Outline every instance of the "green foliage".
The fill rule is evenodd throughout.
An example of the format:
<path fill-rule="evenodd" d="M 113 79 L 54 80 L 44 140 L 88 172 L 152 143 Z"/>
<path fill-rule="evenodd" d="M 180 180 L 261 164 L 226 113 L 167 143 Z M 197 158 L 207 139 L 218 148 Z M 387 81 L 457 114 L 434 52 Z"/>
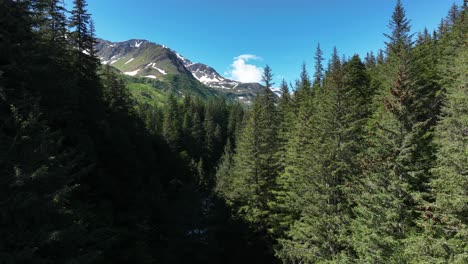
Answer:
<path fill-rule="evenodd" d="M 68 18 L 60 0 L 21 1 L 0 0 L 0 186 L 0 263 L 242 263 L 455 263 L 466 263 L 468 247 L 467 194 L 468 121 L 467 98 L 468 69 L 466 4 L 461 8 L 454 5 L 436 33 L 421 32 L 414 43 L 402 3 L 398 1 L 390 23 L 386 53 L 368 54 L 364 64 L 357 55 L 341 60 L 335 47 L 327 71 L 323 69 L 321 48 L 317 47 L 314 80 L 310 80 L 304 64 L 294 92 L 290 93 L 286 81 L 281 84 L 282 96 L 278 99 L 271 91 L 273 74 L 269 66 L 265 66 L 263 79 L 267 88 L 248 109 L 219 96 L 193 79 L 177 73 L 182 66 L 156 80 L 121 75 L 113 68 L 100 66 L 94 51 L 94 27 L 84 0 L 76 0 Z M 132 62 L 134 66 L 156 52 L 152 50 Z"/>
<path fill-rule="evenodd" d="M 323 58 L 323 53 L 320 47 L 320 44 L 318 44 L 316 50 L 314 60 L 315 58 L 315 68 L 313 84 L 314 87 L 320 87 L 323 83 L 323 77 L 324 79 L 323 73 L 324 69 L 322 64 Z"/>
<path fill-rule="evenodd" d="M 148 105 L 152 107 L 163 107 L 168 99 L 168 94 L 160 90 L 155 88 L 149 84 L 128 82 L 126 86 L 131 94 L 132 98 L 137 102 L 137 105 Z"/>
<path fill-rule="evenodd" d="M 418 259 L 422 259 L 428 263 L 463 263 L 467 261 L 466 251 L 467 247 L 468 222 L 466 218 L 467 190 L 468 186 L 466 174 L 467 166 L 467 138 L 466 131 L 468 114 L 466 109 L 467 99 L 467 65 L 468 54 L 466 50 L 466 39 L 462 36 L 467 33 L 466 12 L 466 8 L 457 22 L 453 24 L 454 28 L 448 27 L 448 31 L 441 41 L 441 47 L 443 56 L 439 68 L 442 82 L 447 87 L 441 115 L 435 130 L 435 143 L 437 147 L 435 164 L 433 164 L 431 172 L 434 176 L 429 184 L 431 188 L 429 194 L 431 198 L 426 203 L 421 205 L 421 216 L 417 223 L 423 231 L 408 239 L 409 246 L 405 252 L 409 259 L 413 262 Z M 415 255 L 414 252 L 424 252 L 420 255 Z M 455 12 L 453 7 L 450 14 Z"/>

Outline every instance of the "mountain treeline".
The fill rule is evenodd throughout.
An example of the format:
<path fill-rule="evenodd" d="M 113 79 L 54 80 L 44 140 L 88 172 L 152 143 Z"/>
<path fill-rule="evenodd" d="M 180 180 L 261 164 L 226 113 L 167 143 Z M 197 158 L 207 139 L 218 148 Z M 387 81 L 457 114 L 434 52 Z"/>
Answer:
<path fill-rule="evenodd" d="M 413 37 L 403 6 L 398 2 L 390 22 L 385 50 L 362 59 L 357 55 L 341 58 L 336 48 L 326 67 L 320 45 L 316 50 L 315 71 L 310 78 L 305 64 L 293 92 L 285 81 L 281 84 L 282 96 L 278 97 L 271 93 L 273 73 L 268 65 L 264 70 L 263 80 L 266 87 L 249 108 L 220 97 L 203 98 L 164 90 L 164 102 L 148 102 L 149 98 L 135 98 L 127 86 L 128 80 L 112 67 L 101 65 L 95 51 L 95 28 L 84 0 L 74 0 L 70 11 L 58 0 L 0 0 L 0 264 L 19 263 L 328 263 L 466 263 L 468 259 L 468 197 L 468 118 L 467 85 L 468 81 L 467 4 L 462 7 L 454 6 L 435 32 L 424 31 Z"/>
<path fill-rule="evenodd" d="M 461 7 L 453 6 L 436 31 L 411 34 L 411 25 L 399 0 L 390 20 L 385 49 L 376 55 L 369 53 L 363 60 L 359 56 L 341 57 L 335 48 L 325 71 L 323 65 L 323 51 L 317 46 L 314 77 L 310 78 L 305 66 L 292 94 L 284 81 L 282 85 L 283 94 L 277 101 L 268 93 L 258 96 L 237 139 L 237 148 L 225 154 L 217 174 L 216 192 L 223 197 L 236 217 L 242 219 L 256 229 L 280 262 L 293 264 L 308 263 L 468 263 L 468 20 L 467 2 Z M 268 66 L 264 72 L 264 81 L 268 88 L 271 78 L 271 70 Z"/>

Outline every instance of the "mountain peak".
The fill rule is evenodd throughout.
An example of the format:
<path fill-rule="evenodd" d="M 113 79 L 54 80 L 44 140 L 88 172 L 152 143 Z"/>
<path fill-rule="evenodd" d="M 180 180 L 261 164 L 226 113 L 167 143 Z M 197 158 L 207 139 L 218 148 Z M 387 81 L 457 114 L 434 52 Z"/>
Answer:
<path fill-rule="evenodd" d="M 231 98 L 233 98 L 246 103 L 250 103 L 257 93 L 263 92 L 264 87 L 257 83 L 242 83 L 228 79 L 220 75 L 216 70 L 209 66 L 201 63 L 194 63 L 177 52 L 163 45 L 158 44 L 142 39 L 132 39 L 120 42 L 112 42 L 99 39 L 96 48 L 98 56 L 102 63 L 111 65 L 119 70 L 124 74 L 132 76 L 155 79 L 168 82 L 173 80 L 173 76 L 182 75 L 196 82 L 196 80 L 208 87 Z"/>

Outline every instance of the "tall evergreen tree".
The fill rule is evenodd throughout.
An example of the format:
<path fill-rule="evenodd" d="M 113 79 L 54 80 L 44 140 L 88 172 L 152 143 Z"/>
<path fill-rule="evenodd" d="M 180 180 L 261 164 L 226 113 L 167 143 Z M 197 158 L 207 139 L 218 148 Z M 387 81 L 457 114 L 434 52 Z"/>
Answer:
<path fill-rule="evenodd" d="M 274 84 L 273 79 L 274 74 L 273 74 L 271 69 L 269 65 L 266 65 L 263 70 L 262 81 L 264 82 L 266 89 L 271 89 Z"/>
<path fill-rule="evenodd" d="M 286 145 L 292 129 L 294 122 L 294 107 L 288 85 L 283 78 L 281 85 L 281 96 L 279 99 L 277 110 L 279 118 L 279 132 L 280 148 L 281 155 L 280 153 L 281 158 L 280 159 L 282 164 L 284 164 L 284 158 L 286 150 Z"/>
<path fill-rule="evenodd" d="M 226 199 L 247 222 L 254 224 L 259 231 L 266 232 L 270 225 L 268 217 L 269 213 L 269 203 L 272 199 L 272 195 L 271 191 L 275 189 L 276 179 L 278 172 L 278 120 L 275 102 L 275 97 L 269 88 L 272 84 L 272 71 L 267 65 L 264 70 L 263 78 L 266 88 L 264 93 L 258 95 L 255 100 L 249 117 L 238 141 L 238 145 L 237 150 L 233 158 L 234 163 L 231 175 L 232 175 L 231 185 L 219 190 Z"/>
<path fill-rule="evenodd" d="M 301 75 L 300 73 L 300 78 L 296 83 L 296 88 L 294 92 L 294 96 L 293 100 L 294 106 L 294 111 L 297 116 L 298 111 L 300 108 L 300 106 L 310 99 L 311 99 L 312 91 L 312 86 L 307 69 L 306 65 L 304 62 L 302 65 Z"/>
<path fill-rule="evenodd" d="M 318 44 L 316 50 L 314 58 L 315 60 L 315 70 L 314 74 L 313 87 L 319 87 L 322 85 L 324 70 L 322 63 L 323 59 L 323 53 L 320 47 L 320 44 Z"/>
<path fill-rule="evenodd" d="M 91 19 L 91 17 L 86 8 L 87 6 L 86 0 L 74 0 L 73 2 L 74 6 L 70 13 L 69 23 L 70 31 L 69 38 L 75 49 L 74 52 L 75 66 L 79 69 L 78 74 L 83 74 L 82 78 L 96 72 L 99 62 L 94 51 L 94 47 L 96 42 L 94 34 L 94 25 Z"/>
<path fill-rule="evenodd" d="M 437 151 L 433 150 L 436 155 L 436 161 L 430 163 L 433 167 L 431 180 L 426 203 L 420 205 L 421 214 L 418 224 L 422 231 L 408 240 L 405 253 L 410 261 L 420 260 L 429 263 L 464 263 L 468 259 L 464 253 L 467 249 L 468 222 L 466 218 L 466 209 L 467 197 L 466 192 L 468 184 L 466 175 L 467 165 L 466 155 L 467 147 L 467 136 L 462 130 L 468 126 L 466 105 L 467 97 L 467 84 L 466 66 L 468 55 L 466 51 L 466 40 L 465 36 L 468 31 L 466 8 L 451 30 L 442 36 L 439 48 L 441 49 L 442 58 L 437 65 L 440 81 L 446 88 L 446 94 L 443 104 L 441 118 L 435 129 L 435 143 Z M 422 65 L 418 66 L 423 69 Z"/>
<path fill-rule="evenodd" d="M 467 175 L 468 167 L 468 136 L 467 132 L 468 122 L 468 112 L 467 108 L 468 96 L 468 78 L 466 68 L 468 61 L 468 53 L 465 45 L 454 60 L 453 72 L 457 76 L 453 83 L 448 89 L 447 99 L 444 106 L 442 119 L 436 130 L 438 148 L 436 165 L 433 171 L 436 177 L 431 183 L 435 197 L 435 203 L 431 206 L 427 207 L 424 216 L 429 224 L 425 229 L 434 235 L 429 238 L 425 237 L 431 244 L 432 251 L 425 251 L 424 255 L 434 257 L 433 262 L 447 260 L 452 263 L 463 263 L 468 261 L 466 253 L 468 249 L 468 211 L 466 205 L 468 201 L 468 179 Z M 465 35 L 468 28 L 465 21 L 464 29 Z"/>
<path fill-rule="evenodd" d="M 164 112 L 163 127 L 163 135 L 166 140 L 173 150 L 178 150 L 180 146 L 181 133 L 180 129 L 181 125 L 180 114 L 179 107 L 175 97 L 172 93 L 168 98 L 168 102 Z"/>
<path fill-rule="evenodd" d="M 417 205 L 422 203 L 429 179 L 429 170 L 432 157 L 430 148 L 431 118 L 424 113 L 429 113 L 436 103 L 434 96 L 437 92 L 438 87 L 427 83 L 415 83 L 417 74 L 414 70 L 414 57 L 411 53 L 412 45 L 409 22 L 406 18 L 404 9 L 400 1 L 398 1 L 390 22 L 391 35 L 387 35 L 389 41 L 387 45 L 388 61 L 385 67 L 385 78 L 383 82 L 384 91 L 377 98 L 379 104 L 368 132 L 370 136 L 367 139 L 370 146 L 363 160 L 365 176 L 364 193 L 359 199 L 359 205 L 356 211 L 358 217 L 354 228 L 355 246 L 362 260 L 373 262 L 385 261 L 394 262 L 403 262 L 403 242 L 415 231 L 417 215 Z M 383 209 L 386 213 L 382 214 Z"/>
<path fill-rule="evenodd" d="M 89 43 L 90 31 L 89 24 L 90 26 L 90 15 L 88 14 L 86 9 L 87 5 L 86 0 L 73 0 L 73 8 L 70 14 L 71 14 L 70 18 L 70 22 L 69 27 L 73 30 L 70 35 L 73 44 L 79 53 L 80 54 L 84 52 L 89 54 L 89 52 L 87 44 Z"/>
<path fill-rule="evenodd" d="M 104 74 L 103 87 L 104 91 L 103 92 L 104 99 L 107 103 L 109 107 L 115 111 L 124 113 L 128 113 L 131 109 L 132 105 L 131 97 L 130 93 L 125 85 L 122 80 L 118 79 L 116 75 L 112 71 L 109 65 L 106 64 Z"/>
<path fill-rule="evenodd" d="M 408 59 L 407 55 L 410 50 L 412 43 L 410 31 L 410 21 L 406 17 L 406 12 L 400 0 L 398 0 L 393 13 L 388 27 L 392 30 L 391 34 L 383 34 L 388 38 L 388 42 L 386 42 L 387 48 L 387 53 L 390 58 L 397 61 L 399 63 L 404 63 Z"/>
<path fill-rule="evenodd" d="M 314 113 L 308 121 L 298 120 L 299 124 L 304 121 L 307 135 L 302 135 L 302 143 L 300 138 L 291 140 L 291 150 L 297 149 L 290 154 L 284 179 L 291 192 L 288 196 L 301 201 L 299 206 L 300 218 L 296 220 L 288 234 L 289 238 L 279 241 L 283 248 L 278 254 L 283 260 L 289 262 L 320 263 L 330 261 L 336 261 L 342 263 L 349 261 L 355 256 L 349 239 L 351 231 L 348 227 L 353 216 L 352 211 L 355 188 L 351 187 L 356 180 L 360 172 L 358 159 L 359 153 L 363 151 L 363 145 L 358 143 L 362 138 L 364 126 L 370 114 L 369 103 L 372 96 L 369 79 L 364 65 L 360 60 L 358 56 L 354 56 L 350 61 L 342 65 L 335 49 L 330 69 L 325 78 L 323 90 L 318 96 L 314 108 Z M 293 208 L 290 203 L 287 207 Z"/>

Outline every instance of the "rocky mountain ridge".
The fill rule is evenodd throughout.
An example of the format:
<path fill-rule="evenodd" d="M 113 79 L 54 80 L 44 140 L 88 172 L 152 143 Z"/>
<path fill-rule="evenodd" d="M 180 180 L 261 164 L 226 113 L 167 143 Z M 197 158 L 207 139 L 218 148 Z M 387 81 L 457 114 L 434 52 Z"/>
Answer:
<path fill-rule="evenodd" d="M 116 68 L 126 75 L 137 77 L 147 78 L 167 82 L 178 76 L 183 76 L 189 79 L 194 79 L 217 93 L 247 104 L 251 103 L 256 94 L 264 91 L 264 86 L 257 83 L 243 83 L 228 79 L 220 75 L 216 70 L 209 66 L 202 63 L 194 63 L 177 52 L 165 46 L 141 39 L 133 39 L 121 42 L 115 42 L 99 39 L 96 46 L 97 54 L 102 63 L 110 65 Z"/>

